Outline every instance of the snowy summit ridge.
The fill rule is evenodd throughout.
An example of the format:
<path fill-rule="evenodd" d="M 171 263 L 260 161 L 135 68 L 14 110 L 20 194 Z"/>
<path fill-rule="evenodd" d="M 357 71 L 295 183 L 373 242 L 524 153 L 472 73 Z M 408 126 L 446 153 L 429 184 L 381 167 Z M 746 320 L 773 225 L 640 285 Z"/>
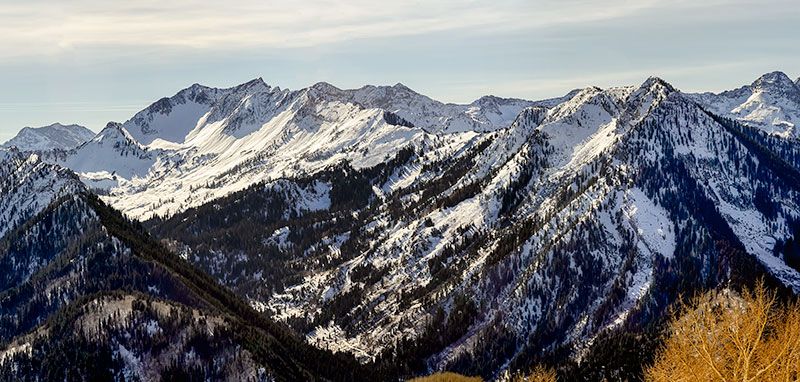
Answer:
<path fill-rule="evenodd" d="M 771 134 L 775 134 L 785 137 L 800 138 L 798 127 L 800 123 L 800 85 L 797 81 L 793 82 L 784 72 L 776 71 L 762 75 L 751 84 L 737 89 L 723 92 L 718 94 L 709 93 L 695 94 L 692 98 L 699 103 L 704 105 L 714 113 L 756 126 Z"/>
<path fill-rule="evenodd" d="M 37 128 L 25 127 L 13 138 L 1 145 L 0 147 L 9 147 L 14 146 L 23 151 L 28 151 L 58 149 L 67 150 L 74 148 L 94 137 L 95 133 L 88 129 L 82 126 L 74 124 L 68 125 L 63 125 L 59 123 L 54 124 Z"/>

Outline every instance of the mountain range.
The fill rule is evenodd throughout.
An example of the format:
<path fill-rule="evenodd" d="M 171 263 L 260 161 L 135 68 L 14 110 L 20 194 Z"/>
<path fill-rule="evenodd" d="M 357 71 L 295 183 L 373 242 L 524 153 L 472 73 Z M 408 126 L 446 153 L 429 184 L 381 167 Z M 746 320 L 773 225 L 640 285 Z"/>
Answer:
<path fill-rule="evenodd" d="M 800 255 L 787 244 L 800 239 L 800 132 L 800 82 L 773 71 L 738 89 L 719 93 L 685 94 L 657 76 L 633 86 L 576 89 L 559 98 L 535 101 L 485 96 L 467 105 L 443 104 L 399 84 L 344 90 L 322 82 L 296 92 L 269 86 L 260 78 L 225 90 L 196 84 L 157 101 L 124 123 L 112 123 L 77 147 L 1 149 L 0 265 L 7 275 L 1 289 L 2 373 L 15 376 L 42 370 L 42 356 L 73 345 L 114 362 L 108 373 L 146 379 L 175 372 L 223 379 L 244 373 L 256 379 L 324 379 L 403 378 L 446 369 L 493 379 L 540 362 L 558 364 L 563 374 L 574 380 L 624 380 L 638 376 L 669 309 L 681 294 L 722 287 L 747 285 L 761 278 L 790 294 L 800 292 Z M 85 322 L 110 315 L 127 317 L 124 325 L 104 324 L 90 329 Z M 57 365 L 81 367 L 77 360 L 66 357 Z M 255 344 L 240 332 L 258 333 Z M 237 360 L 221 366 L 208 360 Z M 202 332 L 200 340 L 180 341 Z M 48 334 L 60 341 L 39 340 Z"/>

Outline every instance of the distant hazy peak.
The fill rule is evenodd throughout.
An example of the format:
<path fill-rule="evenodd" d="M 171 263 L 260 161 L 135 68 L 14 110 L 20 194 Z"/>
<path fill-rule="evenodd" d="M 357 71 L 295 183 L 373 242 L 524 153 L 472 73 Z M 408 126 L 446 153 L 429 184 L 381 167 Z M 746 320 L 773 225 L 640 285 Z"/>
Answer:
<path fill-rule="evenodd" d="M 526 103 L 530 103 L 532 102 L 527 100 L 516 98 L 509 98 L 501 97 L 493 95 L 485 95 L 470 103 L 471 106 L 482 105 L 489 105 L 505 103 L 518 103 L 522 102 Z"/>
<path fill-rule="evenodd" d="M 2 145 L 4 147 L 14 146 L 23 151 L 62 149 L 66 150 L 74 148 L 94 137 L 95 133 L 85 127 L 76 124 L 64 125 L 60 123 L 55 123 L 50 125 L 36 128 L 30 127 L 23 127 L 16 136 Z"/>
<path fill-rule="evenodd" d="M 343 90 L 327 82 L 322 81 L 316 83 L 309 88 L 313 89 L 326 93 L 331 93 L 340 92 Z"/>
<path fill-rule="evenodd" d="M 242 84 L 226 89 L 221 89 L 224 91 L 229 91 L 225 93 L 245 93 L 249 94 L 263 92 L 268 92 L 272 90 L 272 87 L 265 83 L 261 77 L 258 77 Z"/>
<path fill-rule="evenodd" d="M 750 84 L 736 89 L 722 92 L 718 94 L 711 93 L 693 94 L 692 98 L 714 113 L 744 122 L 757 127 L 768 133 L 784 137 L 798 137 L 798 131 L 796 126 L 800 120 L 800 88 L 797 81 L 793 82 L 784 72 L 774 71 L 761 76 Z"/>
<path fill-rule="evenodd" d="M 659 77 L 655 76 L 650 76 L 639 88 L 658 89 L 665 89 L 667 93 L 674 91 L 676 90 L 671 84 Z"/>

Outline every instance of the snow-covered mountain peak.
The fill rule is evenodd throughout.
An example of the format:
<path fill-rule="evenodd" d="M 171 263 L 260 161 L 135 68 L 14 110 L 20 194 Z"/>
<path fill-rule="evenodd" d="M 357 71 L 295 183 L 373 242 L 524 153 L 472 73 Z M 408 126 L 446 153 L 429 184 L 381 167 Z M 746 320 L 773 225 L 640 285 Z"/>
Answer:
<path fill-rule="evenodd" d="M 392 86 L 392 87 L 398 90 L 409 91 L 414 92 L 413 90 L 404 84 L 400 82 L 399 82 Z"/>
<path fill-rule="evenodd" d="M 572 97 L 557 105 L 551 108 L 547 120 L 549 121 L 553 121 L 565 118 L 567 115 L 572 114 L 577 110 L 589 103 L 596 97 L 602 94 L 602 89 L 595 87 L 587 87 L 573 93 Z"/>
<path fill-rule="evenodd" d="M 191 102 L 210 104 L 214 102 L 214 96 L 218 89 L 213 88 L 196 83 L 189 87 L 178 92 L 173 98 L 180 103 Z"/>
<path fill-rule="evenodd" d="M 394 99 L 399 100 L 408 100 L 406 101 L 440 104 L 441 103 L 414 91 L 401 83 L 391 86 L 381 86 L 367 85 L 352 92 L 352 95 L 355 100 L 364 104 L 372 106 L 387 105 L 393 102 Z"/>
<path fill-rule="evenodd" d="M 510 100 L 510 99 L 498 97 L 494 95 L 487 95 L 479 98 L 471 103 L 470 104 L 471 106 L 486 105 L 495 105 L 505 100 L 505 101 Z"/>
<path fill-rule="evenodd" d="M 319 92 L 323 94 L 342 94 L 343 90 L 327 82 L 322 81 L 313 85 L 308 89 Z"/>
<path fill-rule="evenodd" d="M 155 162 L 155 154 L 146 146 L 137 141 L 124 125 L 117 122 L 110 122 L 95 137 L 75 149 L 68 151 L 63 157 L 57 153 L 46 153 L 44 161 L 53 162 L 75 171 L 87 185 L 97 188 L 109 188 L 119 183 L 118 176 L 127 180 L 137 176 L 144 176 Z"/>
<path fill-rule="evenodd" d="M 532 107 L 535 103 L 530 101 L 513 98 L 504 98 L 491 95 L 480 97 L 470 104 L 462 107 L 470 117 L 478 121 L 482 121 L 494 126 L 510 126 L 524 108 Z"/>
<path fill-rule="evenodd" d="M 239 139 L 258 130 L 274 117 L 290 103 L 298 93 L 276 87 L 271 87 L 258 79 L 245 84 L 238 86 L 220 98 L 202 119 L 196 120 L 191 136 L 195 136 L 204 126 L 213 128 L 214 123 L 219 123 L 224 133 Z"/>
<path fill-rule="evenodd" d="M 267 84 L 264 81 L 261 77 L 258 77 L 242 84 L 235 86 L 230 89 L 231 93 L 240 93 L 244 92 L 249 94 L 261 92 L 270 91 L 271 87 Z"/>
<path fill-rule="evenodd" d="M 670 84 L 661 78 L 656 76 L 651 76 L 647 78 L 631 96 L 635 96 L 633 94 L 650 93 L 656 93 L 665 96 L 677 90 Z"/>
<path fill-rule="evenodd" d="M 113 121 L 109 121 L 100 133 L 97 134 L 100 135 L 103 131 L 108 130 L 119 130 L 122 128 L 122 124 L 118 122 Z"/>
<path fill-rule="evenodd" d="M 87 144 L 91 142 L 101 142 L 120 139 L 126 140 L 139 145 L 138 141 L 124 128 L 123 124 L 117 122 L 111 121 L 89 142 Z"/>
<path fill-rule="evenodd" d="M 568 94 L 569 98 L 557 105 L 549 108 L 546 119 L 543 124 L 558 122 L 566 122 L 570 124 L 579 126 L 590 125 L 595 126 L 599 120 L 605 120 L 618 117 L 622 109 L 644 109 L 631 115 L 642 115 L 656 101 L 663 100 L 666 96 L 665 91 L 670 88 L 656 84 L 651 86 L 630 87 L 617 87 L 605 89 L 593 86 L 573 91 Z M 534 102 L 538 107 L 541 102 Z"/>
<path fill-rule="evenodd" d="M 625 116 L 626 121 L 629 118 L 634 121 L 644 117 L 653 108 L 668 98 L 672 94 L 677 92 L 673 86 L 659 77 L 651 76 L 646 80 L 637 88 L 629 93 L 625 102 L 625 106 L 628 111 Z"/>
<path fill-rule="evenodd" d="M 355 97 L 354 94 L 363 88 L 357 90 L 353 89 L 342 89 L 334 85 L 327 82 L 319 82 L 301 91 L 303 93 L 307 96 L 310 101 L 315 102 L 319 100 L 326 102 L 356 103 L 361 104 Z M 361 105 L 368 108 L 373 106 L 367 105 Z"/>
<path fill-rule="evenodd" d="M 310 98 L 323 99 L 330 102 L 353 103 L 367 109 L 380 109 L 393 113 L 414 125 L 434 133 L 446 133 L 470 131 L 491 131 L 508 127 L 525 107 L 534 106 L 531 101 L 493 97 L 485 97 L 468 105 L 446 104 L 419 93 L 400 83 L 390 86 L 381 86 L 367 85 L 357 89 L 341 89 L 322 81 L 305 90 Z"/>
<path fill-rule="evenodd" d="M 6 147 L 15 146 L 19 149 L 24 151 L 45 150 L 57 149 L 68 150 L 76 147 L 90 139 L 96 134 L 92 131 L 82 126 L 74 124 L 68 125 L 64 125 L 60 123 L 55 123 L 51 125 L 37 128 L 25 127 L 13 138 L 2 145 L 0 147 Z"/>
<path fill-rule="evenodd" d="M 55 123 L 51 125 L 45 127 L 48 127 L 60 129 L 69 128 L 82 127 L 82 126 L 75 124 L 73 124 L 65 125 L 58 122 Z"/>
<path fill-rule="evenodd" d="M 216 103 L 220 97 L 230 92 L 230 89 L 217 89 L 195 84 L 180 91 L 171 97 L 160 99 L 135 115 L 122 126 L 139 142 L 146 145 L 151 143 L 157 139 L 163 140 L 168 142 L 181 143 L 190 130 L 195 127 L 196 121 L 207 112 L 210 106 Z"/>
<path fill-rule="evenodd" d="M 244 106 L 243 110 L 249 110 L 249 105 L 240 105 L 244 100 L 255 94 L 269 93 L 279 91 L 279 88 L 271 88 L 260 77 L 230 88 L 220 89 L 194 84 L 168 98 L 162 98 L 137 114 L 123 125 L 136 141 L 144 145 L 149 145 L 157 140 L 170 144 L 180 144 L 184 142 L 188 134 L 198 126 L 198 121 L 212 111 L 211 120 L 218 121 L 223 119 L 239 107 Z"/>
<path fill-rule="evenodd" d="M 794 82 L 783 72 L 777 71 L 760 76 L 750 87 L 754 94 L 763 93 L 772 97 L 775 103 L 781 103 L 781 101 L 787 101 L 800 106 L 800 87 Z"/>
<path fill-rule="evenodd" d="M 150 149 L 141 143 L 121 124 L 117 122 L 109 122 L 104 129 L 99 132 L 95 137 L 69 153 L 82 153 L 88 160 L 87 162 L 92 163 L 92 168 L 103 168 L 104 164 L 96 160 L 104 155 L 109 154 L 112 156 L 120 155 L 126 157 L 133 153 L 138 157 L 145 156 Z M 108 150 L 116 152 L 118 154 L 103 153 Z"/>
<path fill-rule="evenodd" d="M 786 137 L 800 137 L 796 127 L 800 121 L 800 87 L 795 83 L 783 72 L 777 71 L 762 75 L 751 84 L 737 89 L 723 92 L 718 94 L 706 93 L 689 95 L 693 100 L 716 114 L 740 121 L 761 129 L 768 133 Z"/>
<path fill-rule="evenodd" d="M 792 81 L 786 74 L 780 71 L 777 71 L 769 73 L 763 75 L 757 79 L 751 84 L 751 88 L 755 91 L 767 91 L 765 92 L 774 91 L 792 93 L 798 92 L 797 84 Z"/>
<path fill-rule="evenodd" d="M 525 118 L 517 119 L 538 125 L 537 129 L 545 134 L 553 151 L 548 160 L 559 167 L 564 166 L 556 173 L 568 173 L 594 159 L 601 153 L 616 144 L 617 138 L 623 136 L 666 100 L 672 97 L 680 97 L 680 92 L 659 77 L 650 77 L 639 86 L 617 87 L 606 89 L 595 87 L 588 87 L 572 93 L 572 97 L 558 105 L 548 109 L 526 109 Z"/>
<path fill-rule="evenodd" d="M 468 107 L 476 107 L 487 112 L 499 112 L 499 109 L 508 105 L 527 105 L 524 107 L 528 107 L 535 102 L 514 98 L 505 98 L 492 95 L 487 95 L 476 100 L 469 104 Z"/>
<path fill-rule="evenodd" d="M 384 86 L 366 85 L 357 89 L 342 89 L 326 82 L 319 82 L 309 87 L 308 91 L 311 96 L 318 98 L 323 98 L 328 101 L 351 102 L 360 104 L 367 108 L 382 108 L 393 98 L 407 98 L 417 96 L 426 97 L 419 94 L 399 83 L 393 86 Z"/>

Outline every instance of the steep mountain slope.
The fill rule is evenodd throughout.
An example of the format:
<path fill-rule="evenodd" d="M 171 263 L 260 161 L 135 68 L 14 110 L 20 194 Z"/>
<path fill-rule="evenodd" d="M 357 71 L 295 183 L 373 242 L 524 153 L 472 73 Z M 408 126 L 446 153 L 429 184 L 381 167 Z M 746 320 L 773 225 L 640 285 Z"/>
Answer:
<path fill-rule="evenodd" d="M 800 144 L 720 116 L 656 77 L 638 86 L 608 89 L 588 88 L 573 92 L 559 102 L 541 103 L 524 110 L 510 127 L 487 132 L 438 135 L 428 133 L 382 163 L 351 165 L 345 162 L 280 180 L 263 182 L 210 203 L 149 223 L 152 231 L 220 281 L 247 297 L 255 306 L 302 331 L 317 346 L 349 351 L 362 359 L 401 366 L 399 372 L 412 374 L 431 369 L 452 369 L 491 377 L 506 367 L 518 367 L 565 347 L 569 353 L 589 351 L 589 344 L 607 328 L 642 328 L 657 319 L 678 294 L 731 282 L 740 284 L 767 274 L 789 288 L 800 289 L 800 275 L 775 244 L 790 237 L 800 213 Z"/>
<path fill-rule="evenodd" d="M 781 72 L 772 72 L 760 77 L 750 85 L 717 94 L 707 93 L 691 95 L 693 99 L 717 115 L 723 116 L 758 127 L 771 134 L 777 134 L 787 138 L 800 138 L 800 133 L 797 127 L 800 122 L 800 85 L 793 81 L 785 74 Z"/>
<path fill-rule="evenodd" d="M 58 197 L 25 222 L 7 231 L 0 240 L 0 373 L 2 380 L 29 379 L 58 380 L 87 379 L 198 380 L 346 380 L 369 378 L 352 358 L 342 357 L 310 347 L 289 331 L 252 310 L 247 304 L 197 269 L 164 248 L 135 224 L 77 186 Z"/>
<path fill-rule="evenodd" d="M 25 127 L 13 138 L 1 145 L 0 147 L 9 147 L 13 146 L 21 150 L 26 151 L 60 149 L 65 150 L 72 149 L 89 140 L 95 136 L 94 132 L 82 126 L 74 124 L 70 125 L 64 125 L 56 123 L 51 125 L 37 128 Z"/>
<path fill-rule="evenodd" d="M 81 189 L 83 185 L 74 173 L 56 165 L 43 163 L 37 154 L 23 153 L 13 147 L 11 148 L 0 148 L 0 237 L 18 226 L 47 207 L 53 200 Z"/>

